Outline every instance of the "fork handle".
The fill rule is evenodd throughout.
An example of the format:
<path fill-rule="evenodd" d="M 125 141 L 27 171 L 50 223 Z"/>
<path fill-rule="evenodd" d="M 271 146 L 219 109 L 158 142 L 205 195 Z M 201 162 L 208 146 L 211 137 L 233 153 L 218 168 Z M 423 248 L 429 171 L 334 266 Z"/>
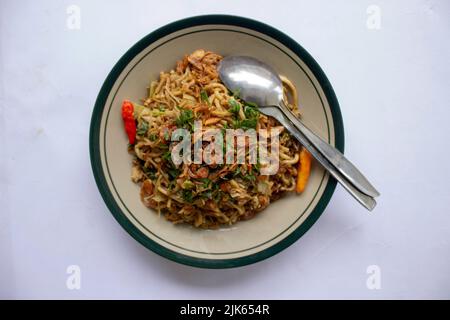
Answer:
<path fill-rule="evenodd" d="M 310 142 L 337 170 L 359 190 L 368 196 L 375 197 L 381 195 L 362 173 L 338 150 L 329 144 L 313 132 L 300 121 L 287 106 L 282 102 L 281 109 L 284 114 L 293 124 Z"/>
<path fill-rule="evenodd" d="M 376 201 L 372 197 L 361 192 L 350 183 L 350 181 L 335 168 L 316 148 L 296 126 L 292 123 L 281 109 L 277 107 L 268 107 L 269 108 L 273 108 L 271 115 L 276 118 L 279 122 L 283 124 L 290 133 L 302 144 L 323 167 L 346 189 L 360 204 L 371 212 L 376 205 Z"/>

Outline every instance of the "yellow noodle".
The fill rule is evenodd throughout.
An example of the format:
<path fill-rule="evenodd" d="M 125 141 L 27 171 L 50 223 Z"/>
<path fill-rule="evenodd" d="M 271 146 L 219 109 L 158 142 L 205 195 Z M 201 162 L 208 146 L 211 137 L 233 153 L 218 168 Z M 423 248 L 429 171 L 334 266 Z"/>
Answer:
<path fill-rule="evenodd" d="M 148 96 L 144 101 L 144 109 L 136 114 L 138 131 L 135 144 L 131 151 L 136 157 L 133 163 L 133 181 L 141 185 L 141 199 L 146 206 L 154 209 L 175 224 L 187 223 L 200 228 L 216 228 L 224 223 L 228 225 L 251 218 L 285 193 L 294 190 L 301 145 L 284 131 L 280 136 L 280 170 L 276 175 L 262 176 L 257 165 L 248 165 L 248 154 L 245 165 L 229 164 L 215 165 L 184 163 L 177 167 L 170 161 L 170 136 L 165 136 L 178 127 L 182 115 L 191 115 L 196 120 L 200 120 L 210 128 L 232 128 L 241 122 L 249 120 L 248 115 L 244 110 L 245 103 L 229 92 L 218 77 L 216 65 L 223 58 L 216 53 L 200 49 L 185 57 L 177 63 L 176 70 L 161 72 L 157 81 L 152 81 L 148 89 Z M 295 87 L 291 81 L 285 77 L 281 77 L 284 87 L 285 102 L 293 111 L 297 112 L 298 95 Z M 276 120 L 256 112 L 256 130 L 282 128 Z M 230 112 L 230 99 L 235 99 L 240 107 L 238 113 Z M 293 101 L 288 101 L 288 91 Z M 147 128 L 145 133 L 138 128 Z M 202 139 L 201 133 L 197 138 Z"/>

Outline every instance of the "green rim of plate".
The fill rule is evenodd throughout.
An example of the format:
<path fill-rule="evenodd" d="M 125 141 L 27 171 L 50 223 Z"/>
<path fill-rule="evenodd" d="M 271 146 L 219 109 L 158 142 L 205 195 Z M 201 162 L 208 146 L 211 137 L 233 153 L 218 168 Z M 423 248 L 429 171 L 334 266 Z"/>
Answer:
<path fill-rule="evenodd" d="M 258 262 L 274 255 L 291 245 L 310 229 L 320 216 L 329 202 L 336 186 L 336 180 L 331 176 L 318 203 L 305 221 L 287 237 L 272 246 L 254 254 L 238 258 L 224 259 L 208 259 L 193 257 L 175 252 L 157 243 L 149 238 L 130 222 L 117 204 L 107 184 L 101 163 L 99 137 L 100 139 L 100 123 L 107 98 L 117 78 L 133 58 L 152 43 L 172 33 L 186 28 L 203 25 L 226 25 L 242 27 L 256 31 L 275 39 L 291 50 L 305 63 L 315 76 L 325 94 L 331 110 L 335 132 L 335 147 L 344 153 L 344 130 L 341 112 L 335 93 L 329 81 L 318 64 L 309 53 L 290 37 L 270 26 L 260 22 L 246 18 L 228 15 L 202 15 L 188 18 L 171 23 L 162 27 L 147 35 L 133 46 L 123 55 L 110 72 L 101 88 L 95 103 L 90 126 L 89 144 L 91 164 L 96 183 L 104 201 L 114 217 L 125 230 L 136 240 L 147 248 L 164 257 L 182 264 L 204 268 L 227 268 L 238 267 Z"/>

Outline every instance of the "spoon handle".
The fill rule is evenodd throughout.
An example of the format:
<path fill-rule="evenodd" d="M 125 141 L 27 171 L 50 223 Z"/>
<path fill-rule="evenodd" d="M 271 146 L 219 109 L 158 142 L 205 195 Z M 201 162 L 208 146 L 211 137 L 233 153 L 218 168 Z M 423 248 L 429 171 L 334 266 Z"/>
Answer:
<path fill-rule="evenodd" d="M 376 201 L 372 197 L 361 192 L 325 158 L 306 137 L 286 116 L 279 107 L 264 107 L 260 110 L 266 114 L 274 117 L 302 144 L 323 167 L 363 206 L 371 212 L 376 205 Z"/>
<path fill-rule="evenodd" d="M 281 108 L 284 114 L 293 124 L 314 146 L 331 164 L 361 192 L 372 197 L 376 197 L 381 195 L 362 173 L 338 150 L 329 144 L 313 132 L 300 121 L 286 105 L 282 102 Z"/>

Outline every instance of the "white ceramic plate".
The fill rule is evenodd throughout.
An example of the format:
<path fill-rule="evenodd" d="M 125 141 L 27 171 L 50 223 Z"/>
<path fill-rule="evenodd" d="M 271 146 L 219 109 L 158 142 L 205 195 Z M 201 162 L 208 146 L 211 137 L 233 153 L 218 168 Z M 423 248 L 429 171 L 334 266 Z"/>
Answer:
<path fill-rule="evenodd" d="M 109 74 L 98 96 L 92 116 L 90 132 L 90 151 L 92 167 L 97 184 L 105 202 L 113 215 L 129 234 L 146 247 L 167 258 L 188 265 L 211 268 L 237 267 L 267 258 L 284 249 L 302 236 L 320 216 L 333 194 L 336 183 L 319 165 L 314 164 L 306 191 L 299 196 L 291 195 L 276 201 L 253 219 L 217 230 L 201 230 L 185 225 L 174 225 L 142 205 L 139 195 L 139 186 L 130 181 L 131 157 L 127 152 L 127 141 L 121 117 L 121 104 L 124 99 L 137 101 L 146 95 L 146 87 L 151 79 L 157 79 L 160 71 L 174 68 L 176 61 L 198 48 L 214 51 L 224 56 L 235 54 L 252 56 L 267 63 L 292 80 L 298 89 L 303 120 L 327 141 L 343 152 L 344 142 L 343 126 L 338 102 L 329 81 L 313 58 L 296 42 L 276 29 L 259 22 L 235 16 L 211 15 L 190 18 L 172 23 L 153 32 L 141 40 L 125 53 Z"/>

